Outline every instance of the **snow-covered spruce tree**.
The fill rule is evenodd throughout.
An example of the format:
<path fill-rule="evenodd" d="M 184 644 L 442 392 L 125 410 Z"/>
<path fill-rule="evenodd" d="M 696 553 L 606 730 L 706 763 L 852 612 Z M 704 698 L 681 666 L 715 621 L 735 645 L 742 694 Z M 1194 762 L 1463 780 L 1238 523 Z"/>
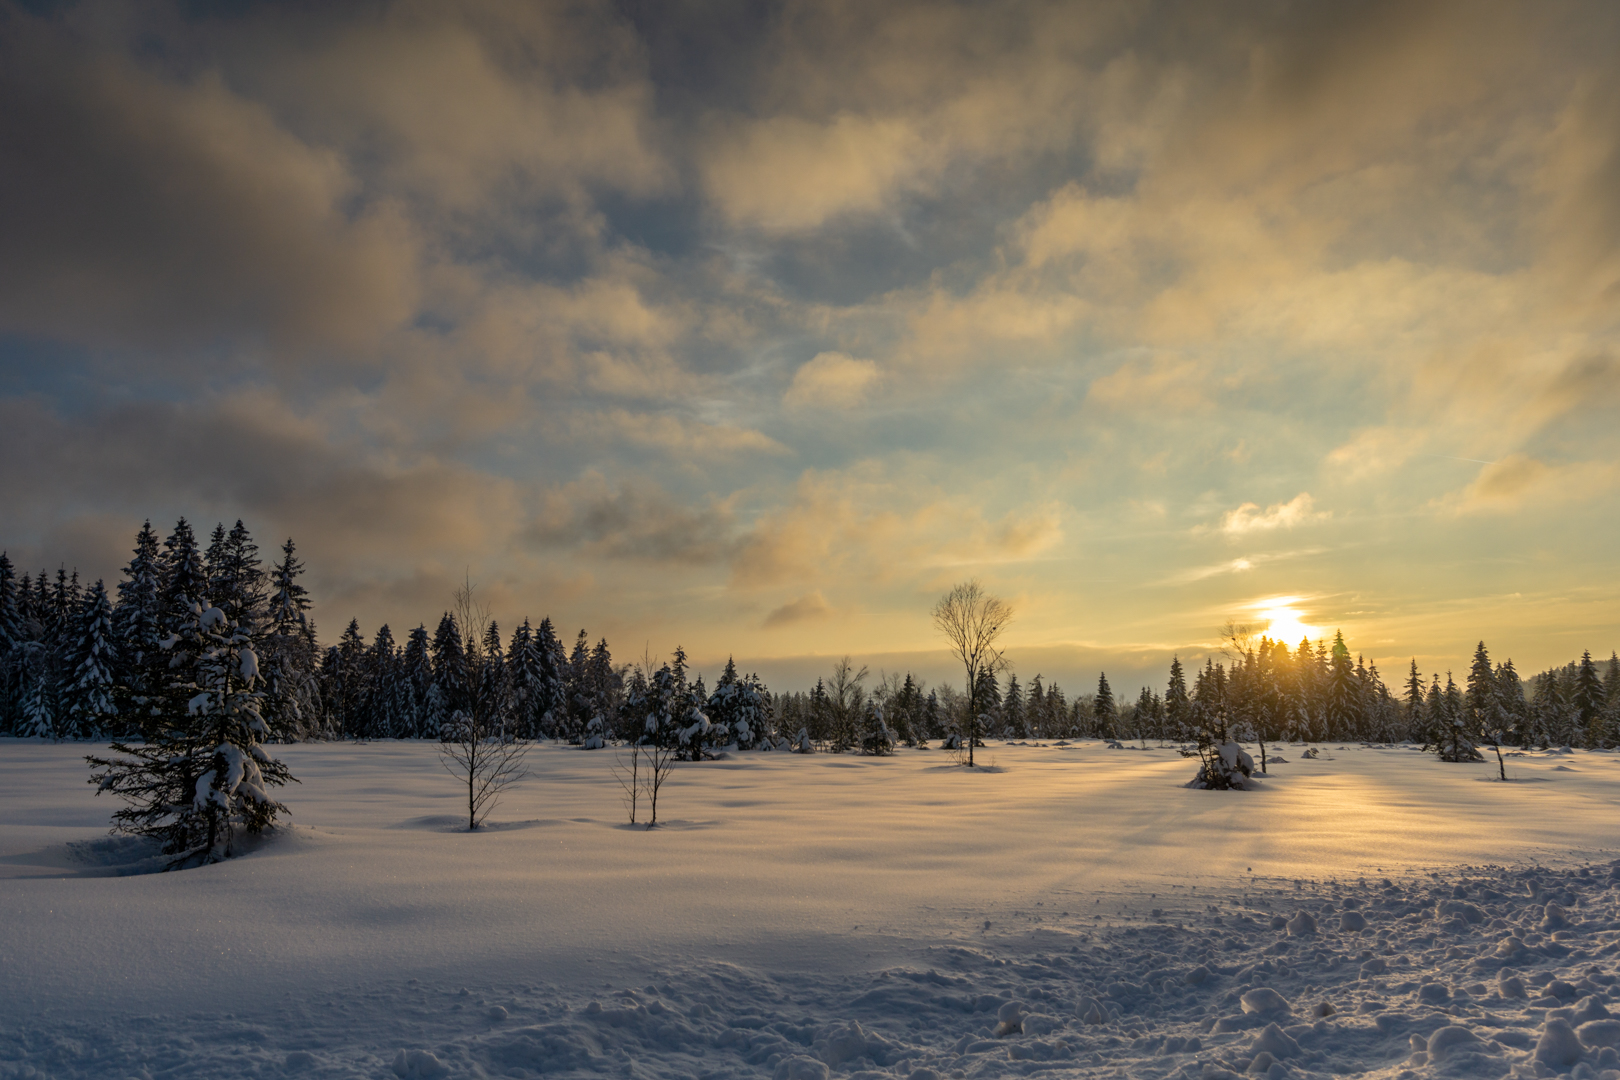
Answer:
<path fill-rule="evenodd" d="M 707 694 L 700 677 L 694 684 L 686 679 L 687 659 L 684 648 L 678 645 L 670 665 L 673 687 L 669 714 L 678 745 L 677 758 L 691 761 L 701 761 L 710 747 L 713 725 L 704 710 Z"/>
<path fill-rule="evenodd" d="M 1249 790 L 1259 785 L 1254 776 L 1254 763 L 1252 757 L 1230 738 L 1224 709 L 1217 705 L 1194 700 L 1189 710 L 1197 732 L 1197 754 L 1200 760 L 1200 771 L 1186 786 L 1190 788 L 1209 790 Z"/>
<path fill-rule="evenodd" d="M 171 621 L 171 635 L 158 644 L 162 652 L 188 658 L 174 667 L 144 744 L 113 743 L 114 758 L 87 757 L 98 792 L 111 792 L 128 804 L 113 814 L 115 830 L 156 838 L 170 859 L 168 870 L 214 862 L 232 856 L 239 831 L 257 835 L 286 810 L 268 791 L 295 778 L 262 747 L 269 730 L 259 711 L 262 698 L 257 656 L 249 627 L 230 621 L 221 609 L 192 602 L 189 619 Z"/>
<path fill-rule="evenodd" d="M 98 737 L 116 725 L 115 677 L 116 659 L 113 646 L 112 610 L 103 582 L 98 580 L 83 601 L 77 622 L 77 634 L 67 663 L 67 679 L 62 695 L 62 710 L 66 737 L 85 739 Z"/>
<path fill-rule="evenodd" d="M 588 664 L 588 677 L 593 707 L 592 721 L 594 736 L 601 740 L 601 745 L 616 732 L 619 723 L 618 716 L 623 696 L 623 679 L 614 666 L 611 652 L 605 638 L 600 638 L 591 652 Z"/>
<path fill-rule="evenodd" d="M 1473 740 L 1475 735 L 1470 730 L 1471 725 L 1465 711 L 1462 694 L 1448 671 L 1446 685 L 1440 696 L 1441 710 L 1439 730 L 1436 745 L 1436 752 L 1442 761 L 1457 763 L 1482 761 L 1483 757 L 1478 751 Z"/>
<path fill-rule="evenodd" d="M 894 737 L 885 721 L 884 712 L 881 704 L 875 700 L 868 698 L 862 719 L 862 728 L 860 740 L 860 753 L 869 756 L 887 756 L 893 753 L 895 745 Z"/>
<path fill-rule="evenodd" d="M 757 745 L 771 746 L 767 739 L 768 713 L 765 689 L 756 675 L 739 676 L 733 660 L 728 657 L 728 662 L 714 690 L 708 697 L 706 712 L 715 728 L 714 742 L 720 746 L 731 745 L 740 750 L 750 749 Z"/>

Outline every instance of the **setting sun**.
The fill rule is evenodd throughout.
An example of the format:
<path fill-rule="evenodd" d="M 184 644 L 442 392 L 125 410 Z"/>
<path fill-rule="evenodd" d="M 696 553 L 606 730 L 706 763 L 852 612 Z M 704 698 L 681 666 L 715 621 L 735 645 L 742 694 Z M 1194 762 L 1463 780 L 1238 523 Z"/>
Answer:
<path fill-rule="evenodd" d="M 1319 628 L 1302 621 L 1301 614 L 1295 606 L 1299 597 L 1281 597 L 1257 605 L 1258 616 L 1267 624 L 1262 632 L 1273 640 L 1287 644 L 1292 648 L 1303 638 L 1315 639 L 1320 636 Z"/>

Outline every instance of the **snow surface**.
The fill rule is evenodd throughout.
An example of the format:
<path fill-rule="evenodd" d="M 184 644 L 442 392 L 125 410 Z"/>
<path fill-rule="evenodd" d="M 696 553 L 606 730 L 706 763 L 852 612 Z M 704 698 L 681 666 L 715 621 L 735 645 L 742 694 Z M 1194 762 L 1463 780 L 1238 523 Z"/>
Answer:
<path fill-rule="evenodd" d="M 1596 1076 L 1620 1067 L 1620 1020 L 1608 1017 L 1620 944 L 1620 894 L 1607 865 L 1620 848 L 1620 756 L 1603 752 L 1511 754 L 1509 784 L 1494 783 L 1495 763 L 1446 765 L 1410 749 L 1325 747 L 1320 757 L 1279 765 L 1257 792 L 1205 792 L 1182 787 L 1198 766 L 1170 750 L 991 744 L 971 773 L 935 749 L 880 758 L 755 752 L 678 768 L 659 799 L 668 827 L 628 829 L 610 770 L 613 752 L 540 745 L 485 829 L 469 835 L 431 743 L 309 744 L 274 748 L 303 782 L 280 790 L 294 822 L 242 859 L 161 875 L 139 842 L 105 835 L 113 803 L 85 782 L 84 745 L 0 740 L 0 1077 L 424 1077 L 565 1075 L 751 1077 L 1141 1076 Z"/>

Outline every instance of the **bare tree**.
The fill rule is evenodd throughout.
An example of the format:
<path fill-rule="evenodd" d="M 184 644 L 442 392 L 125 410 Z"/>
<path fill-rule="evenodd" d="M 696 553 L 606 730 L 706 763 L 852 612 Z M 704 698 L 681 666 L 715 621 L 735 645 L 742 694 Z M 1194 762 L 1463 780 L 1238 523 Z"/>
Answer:
<path fill-rule="evenodd" d="M 655 740 L 642 748 L 646 755 L 646 775 L 644 787 L 649 799 L 650 815 L 647 828 L 651 829 L 656 826 L 659 794 L 664 784 L 672 773 L 677 759 L 678 744 Z"/>
<path fill-rule="evenodd" d="M 467 786 L 469 830 L 477 830 L 494 806 L 504 789 L 527 775 L 522 764 L 529 746 L 499 732 L 475 708 L 471 715 L 459 710 L 452 716 L 449 726 L 451 737 L 439 743 L 441 763 L 450 774 Z"/>
<path fill-rule="evenodd" d="M 1241 661 L 1254 651 L 1261 637 L 1269 628 L 1269 623 L 1263 624 L 1240 622 L 1229 618 L 1219 631 L 1222 652 L 1232 661 Z"/>
<path fill-rule="evenodd" d="M 856 671 L 851 659 L 847 655 L 835 664 L 831 677 L 825 687 L 829 706 L 833 713 L 832 750 L 842 752 L 853 748 L 857 742 L 857 726 L 865 703 L 866 693 L 862 684 L 870 672 L 864 664 Z"/>
<path fill-rule="evenodd" d="M 1001 599 L 987 594 L 976 579 L 955 586 L 936 603 L 931 613 L 934 624 L 947 638 L 957 658 L 964 664 L 968 698 L 964 724 L 968 752 L 967 765 L 973 767 L 973 745 L 979 734 L 977 685 L 981 672 L 1001 670 L 1006 663 L 1003 653 L 995 647 L 995 643 L 1013 617 L 1012 607 Z"/>
<path fill-rule="evenodd" d="M 524 761 L 529 746 L 514 739 L 506 728 L 506 711 L 493 683 L 500 675 L 483 654 L 479 633 L 489 622 L 489 608 L 475 595 L 476 585 L 468 577 L 454 595 L 454 611 L 466 636 L 467 693 L 463 708 L 453 713 L 446 734 L 439 747 L 441 764 L 453 777 L 467 785 L 469 830 L 479 828 L 505 788 L 526 776 Z"/>
<path fill-rule="evenodd" d="M 637 742 L 632 742 L 616 751 L 612 767 L 613 773 L 621 788 L 621 800 L 628 814 L 629 824 L 637 824 L 639 798 L 642 787 L 641 768 L 643 747 Z"/>
<path fill-rule="evenodd" d="M 476 596 L 477 583 L 470 582 L 470 569 L 464 572 L 464 584 L 456 589 L 453 595 L 453 612 L 459 625 L 467 636 L 468 640 L 476 645 L 478 638 L 490 621 L 491 611 L 487 604 L 480 598 Z"/>

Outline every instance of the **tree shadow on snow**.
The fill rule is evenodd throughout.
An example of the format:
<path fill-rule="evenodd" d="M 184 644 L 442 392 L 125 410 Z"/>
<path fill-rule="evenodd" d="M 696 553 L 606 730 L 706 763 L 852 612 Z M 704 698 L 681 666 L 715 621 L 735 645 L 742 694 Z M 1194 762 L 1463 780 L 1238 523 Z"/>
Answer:
<path fill-rule="evenodd" d="M 467 816 L 463 814 L 437 814 L 420 816 L 395 824 L 391 828 L 453 833 L 457 832 L 466 833 L 472 831 L 483 833 L 558 826 L 567 823 L 560 819 L 533 819 L 521 821 L 496 821 L 486 820 L 475 830 L 469 830 Z"/>
<path fill-rule="evenodd" d="M 651 831 L 688 831 L 717 827 L 724 823 L 716 820 L 700 821 L 678 819 L 660 820 Z M 646 832 L 650 829 L 644 821 L 633 824 L 620 822 L 609 827 L 619 830 Z"/>
<path fill-rule="evenodd" d="M 174 866 L 175 856 L 162 853 L 160 843 L 146 837 L 116 834 L 93 839 L 50 845 L 32 852 L 0 857 L 0 864 L 17 868 L 16 872 L 0 872 L 0 877 L 21 878 L 94 878 L 136 876 L 164 872 Z M 292 830 L 272 828 L 256 836 L 243 834 L 232 842 L 233 859 L 256 853 L 289 836 Z"/>

